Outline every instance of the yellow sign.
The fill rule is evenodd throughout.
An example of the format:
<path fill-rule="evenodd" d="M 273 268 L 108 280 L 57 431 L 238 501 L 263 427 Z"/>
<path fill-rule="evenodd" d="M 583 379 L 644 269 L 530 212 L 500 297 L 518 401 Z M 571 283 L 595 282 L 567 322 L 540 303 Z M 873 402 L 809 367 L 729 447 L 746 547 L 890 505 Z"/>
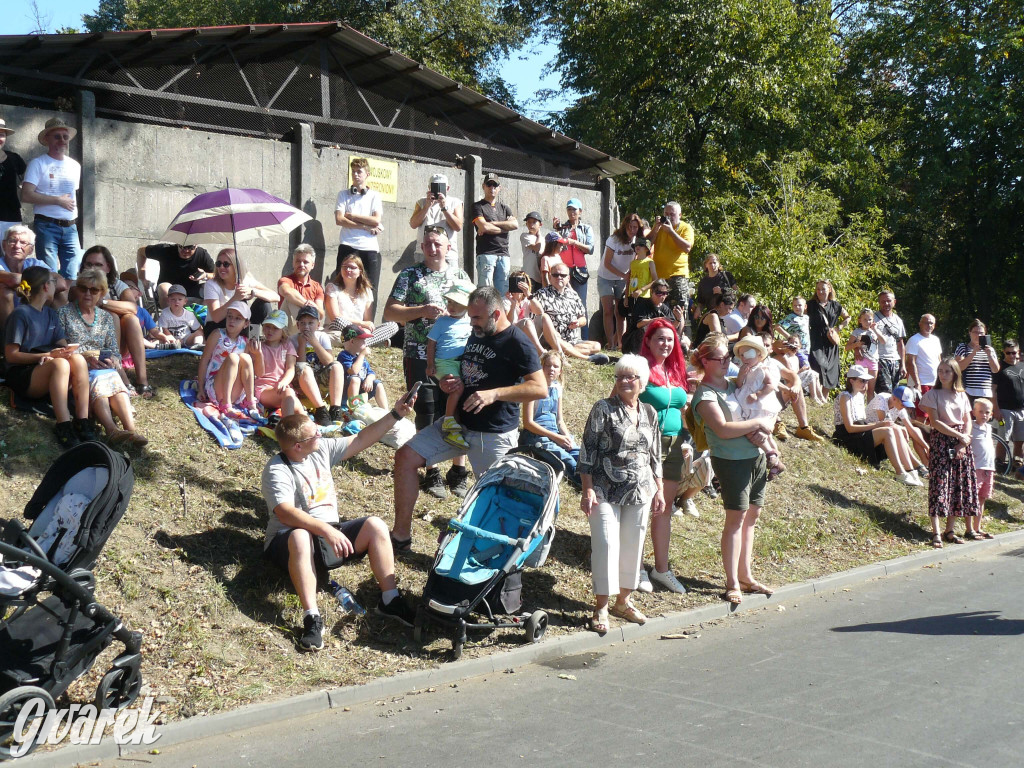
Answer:
<path fill-rule="evenodd" d="M 398 170 L 398 163 L 367 158 L 369 169 L 366 186 L 378 192 L 382 200 L 386 202 L 397 202 Z"/>

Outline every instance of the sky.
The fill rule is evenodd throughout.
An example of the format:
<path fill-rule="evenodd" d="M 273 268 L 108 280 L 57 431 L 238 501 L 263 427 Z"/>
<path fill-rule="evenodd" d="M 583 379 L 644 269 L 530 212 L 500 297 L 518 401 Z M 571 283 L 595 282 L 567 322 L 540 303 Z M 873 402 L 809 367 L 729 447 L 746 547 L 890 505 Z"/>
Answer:
<path fill-rule="evenodd" d="M 547 40 L 534 40 L 517 53 L 513 54 L 502 68 L 505 77 L 515 90 L 516 97 L 523 112 L 529 118 L 540 121 L 550 112 L 562 109 L 569 103 L 560 87 L 557 75 L 542 76 L 543 67 L 554 57 L 555 45 Z M 99 0 L 36 0 L 48 33 L 64 27 L 84 28 L 81 20 L 82 14 L 93 13 L 99 4 Z M 31 0 L 7 0 L 14 6 L 5 15 L 4 34 L 29 34 L 35 30 L 35 18 L 33 14 Z M 538 101 L 535 94 L 542 89 L 552 89 L 560 94 L 554 99 L 547 102 Z"/>

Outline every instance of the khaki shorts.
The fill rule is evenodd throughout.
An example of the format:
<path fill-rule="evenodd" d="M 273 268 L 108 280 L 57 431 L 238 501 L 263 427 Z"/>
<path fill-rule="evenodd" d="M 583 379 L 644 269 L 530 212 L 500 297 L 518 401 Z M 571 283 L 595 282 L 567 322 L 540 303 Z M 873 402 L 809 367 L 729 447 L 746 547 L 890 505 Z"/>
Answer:
<path fill-rule="evenodd" d="M 503 433 L 487 433 L 464 430 L 463 435 L 470 447 L 467 451 L 447 443 L 443 438 L 441 427 L 441 419 L 418 432 L 406 445 L 424 458 L 427 467 L 461 456 L 467 456 L 475 474 L 479 477 L 492 466 L 495 462 L 518 445 L 518 429 Z"/>
<path fill-rule="evenodd" d="M 756 458 L 737 460 L 731 460 L 712 457 L 711 462 L 722 489 L 721 495 L 726 510 L 746 511 L 749 506 L 763 507 L 767 482 L 767 463 L 765 455 L 759 452 Z"/>

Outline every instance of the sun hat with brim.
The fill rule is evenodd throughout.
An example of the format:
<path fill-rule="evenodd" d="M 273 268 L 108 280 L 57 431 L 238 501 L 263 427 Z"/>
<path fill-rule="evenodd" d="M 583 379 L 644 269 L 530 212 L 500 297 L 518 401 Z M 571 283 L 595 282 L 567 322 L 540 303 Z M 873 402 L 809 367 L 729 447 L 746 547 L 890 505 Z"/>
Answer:
<path fill-rule="evenodd" d="M 902 404 L 905 408 L 911 408 L 915 407 L 916 403 L 914 392 L 911 388 L 903 385 L 902 385 L 895 388 L 892 393 Z"/>
<path fill-rule="evenodd" d="M 873 377 L 865 367 L 860 365 L 854 364 L 848 369 L 846 377 L 849 379 L 853 378 L 870 381 Z"/>
<path fill-rule="evenodd" d="M 473 283 L 463 280 L 459 280 L 444 294 L 444 298 L 460 305 L 468 307 L 470 294 L 477 288 Z"/>
<path fill-rule="evenodd" d="M 234 301 L 227 304 L 226 310 L 234 310 L 244 317 L 248 321 L 251 317 L 251 311 L 249 306 L 243 302 L 239 301 Z"/>
<path fill-rule="evenodd" d="M 77 130 L 69 125 L 63 118 L 55 117 L 46 121 L 44 129 L 38 135 L 38 142 L 44 146 L 47 144 L 46 139 L 47 134 L 54 130 L 63 129 L 69 131 L 69 141 L 74 139 L 77 134 Z"/>
<path fill-rule="evenodd" d="M 736 357 L 743 358 L 743 352 L 748 349 L 755 350 L 758 354 L 759 360 L 765 360 L 768 356 L 768 352 L 761 339 L 753 335 L 742 338 L 734 344 L 734 353 Z"/>
<path fill-rule="evenodd" d="M 15 133 L 15 131 L 6 127 L 6 123 L 4 119 L 0 118 L 0 133 L 3 133 L 7 135 L 11 135 Z"/>
<path fill-rule="evenodd" d="M 263 321 L 262 325 L 271 325 L 279 329 L 285 329 L 288 325 L 288 315 L 283 311 L 279 309 L 276 309 L 269 312 Z"/>

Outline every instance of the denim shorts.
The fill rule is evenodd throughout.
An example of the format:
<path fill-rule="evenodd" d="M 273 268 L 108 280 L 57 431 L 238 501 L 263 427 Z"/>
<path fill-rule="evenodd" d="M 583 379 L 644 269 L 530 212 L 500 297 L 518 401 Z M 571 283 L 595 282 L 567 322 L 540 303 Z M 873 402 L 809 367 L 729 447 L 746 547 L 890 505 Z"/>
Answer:
<path fill-rule="evenodd" d="M 598 275 L 598 293 L 600 297 L 612 296 L 617 300 L 623 297 L 627 283 L 626 279 L 608 279 Z"/>

